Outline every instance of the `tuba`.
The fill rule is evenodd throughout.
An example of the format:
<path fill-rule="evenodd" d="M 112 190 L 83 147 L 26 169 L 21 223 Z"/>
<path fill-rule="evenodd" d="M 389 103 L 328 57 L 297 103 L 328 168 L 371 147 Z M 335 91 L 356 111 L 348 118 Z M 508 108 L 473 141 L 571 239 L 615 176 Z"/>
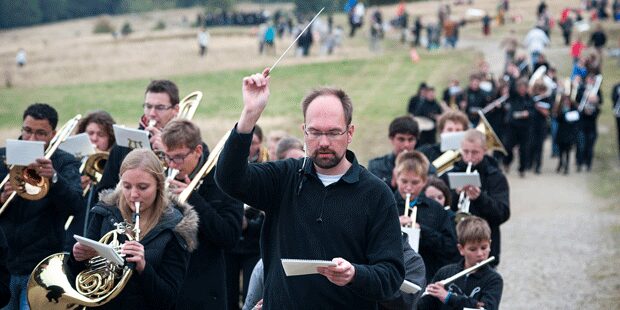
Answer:
<path fill-rule="evenodd" d="M 0 185 L 3 187 L 7 180 L 16 190 L 9 197 L 0 209 L 0 214 L 2 214 L 16 194 L 27 200 L 39 200 L 46 196 L 49 190 L 50 184 L 49 179 L 40 176 L 35 170 L 27 168 L 27 166 L 17 166 L 15 165 L 11 167 L 8 177 Z M 78 114 L 62 126 L 57 132 L 50 142 L 45 152 L 45 158 L 49 160 L 59 146 L 71 133 L 82 116 Z"/>
<path fill-rule="evenodd" d="M 39 309 L 75 309 L 79 307 L 95 307 L 103 305 L 115 298 L 123 289 L 133 274 L 133 267 L 130 263 L 121 266 L 100 256 L 93 257 L 87 262 L 88 268 L 78 274 L 75 278 L 75 282 L 73 286 L 70 281 L 73 277 L 69 271 L 66 262 L 69 257 L 69 253 L 57 253 L 47 257 L 38 264 L 30 275 L 27 287 L 27 296 L 30 307 L 34 310 Z M 136 211 L 133 225 L 125 222 L 115 224 L 116 228 L 100 238 L 99 242 L 109 245 L 118 253 L 123 242 L 132 240 L 139 241 L 139 203 L 136 203 Z"/>

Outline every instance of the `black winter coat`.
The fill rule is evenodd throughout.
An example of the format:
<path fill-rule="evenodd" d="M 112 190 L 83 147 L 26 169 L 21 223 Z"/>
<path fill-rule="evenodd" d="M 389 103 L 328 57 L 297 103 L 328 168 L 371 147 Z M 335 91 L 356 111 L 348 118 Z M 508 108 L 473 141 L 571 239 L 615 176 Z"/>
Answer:
<path fill-rule="evenodd" d="M 231 198 L 225 194 L 216 186 L 213 175 L 215 170 L 212 170 L 203 180 L 202 184 L 189 196 L 188 203 L 193 206 L 199 217 L 198 237 L 199 247 L 191 253 L 188 273 L 183 284 L 181 293 L 177 301 L 176 309 L 226 309 L 226 284 L 224 250 L 234 247 L 240 236 L 243 211 L 243 204 Z M 203 143 L 203 158 L 207 159 L 208 151 Z M 198 169 L 203 165 L 199 165 Z"/>
<path fill-rule="evenodd" d="M 69 215 L 75 214 L 83 207 L 82 192 L 80 185 L 79 162 L 70 154 L 58 149 L 51 157 L 51 161 L 58 178 L 57 183 L 53 184 L 50 179 L 50 190 L 44 198 L 36 201 L 30 201 L 16 196 L 4 212 L 0 218 L 0 227 L 4 230 L 9 248 L 7 260 L 7 268 L 12 275 L 29 275 L 39 262 L 49 255 L 63 251 L 65 236 L 64 225 Z M 0 164 L 0 178 L 4 178 L 9 171 L 3 160 Z M 0 158 L 5 158 L 5 150 L 3 147 L 0 151 Z"/>
<path fill-rule="evenodd" d="M 6 261 L 8 252 L 8 248 L 5 236 L 2 230 L 0 228 L 0 307 L 7 305 L 10 300 L 11 296 L 10 286 L 10 275 L 8 270 L 6 266 Z"/>
<path fill-rule="evenodd" d="M 478 199 L 470 201 L 470 213 L 486 220 L 491 228 L 491 256 L 495 256 L 496 260 L 490 264 L 495 265 L 499 264 L 500 259 L 501 239 L 500 230 L 499 226 L 508 220 L 510 216 L 509 186 L 506 178 L 498 166 L 497 162 L 491 157 L 485 155 L 484 159 L 477 165 L 473 166 L 472 171 L 477 170 L 480 175 L 481 183 L 481 193 Z M 467 164 L 462 161 L 458 161 L 450 172 L 465 172 L 467 168 Z M 454 191 L 452 191 L 452 210 L 456 212 L 458 208 L 459 195 Z M 441 178 L 449 185 L 448 175 L 446 172 Z"/>
<path fill-rule="evenodd" d="M 573 111 L 577 111 L 577 109 L 573 107 L 573 108 L 559 111 L 557 119 L 558 125 L 556 140 L 558 144 L 568 144 L 572 145 L 577 143 L 578 121 L 570 122 L 566 120 L 566 113 Z"/>
<path fill-rule="evenodd" d="M 171 203 L 157 225 L 145 235 L 140 237 L 140 243 L 144 246 L 146 265 L 142 273 L 135 272 L 121 293 L 112 300 L 98 309 L 174 309 L 189 265 L 190 253 L 197 247 L 198 215 L 189 204 Z M 106 233 L 114 229 L 114 224 L 124 221 L 116 204 L 121 193 L 117 191 L 106 191 L 102 193 L 101 200 L 91 211 L 91 219 L 86 237 L 97 241 Z M 68 266 L 75 275 L 86 267 L 84 262 L 77 262 L 71 253 Z"/>

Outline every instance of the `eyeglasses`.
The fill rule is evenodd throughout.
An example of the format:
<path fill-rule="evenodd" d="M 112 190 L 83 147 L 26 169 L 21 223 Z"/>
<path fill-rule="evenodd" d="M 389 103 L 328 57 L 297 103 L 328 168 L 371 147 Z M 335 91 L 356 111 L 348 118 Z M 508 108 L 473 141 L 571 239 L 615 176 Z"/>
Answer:
<path fill-rule="evenodd" d="M 174 163 L 179 165 L 184 163 L 184 160 L 195 150 L 190 150 L 189 152 L 184 155 L 177 155 L 173 157 L 171 157 L 164 153 L 164 159 L 168 162 L 174 162 Z"/>
<path fill-rule="evenodd" d="M 36 138 L 38 138 L 42 139 L 47 137 L 50 133 L 44 130 L 37 130 L 33 131 L 31 128 L 27 127 L 23 127 L 21 133 L 22 131 L 22 135 L 25 135 L 29 136 L 34 134 Z"/>
<path fill-rule="evenodd" d="M 338 138 L 348 132 L 348 128 L 342 131 L 335 130 L 331 130 L 327 132 L 322 132 L 317 130 L 311 129 L 308 130 L 304 129 L 304 132 L 307 137 L 312 140 L 316 140 L 320 139 L 323 135 L 327 137 L 329 141 L 330 140 L 334 140 Z"/>
<path fill-rule="evenodd" d="M 164 105 L 152 105 L 144 102 L 143 107 L 145 110 L 149 110 L 154 109 L 159 112 L 162 112 L 166 110 L 172 109 L 173 107 L 172 105 L 168 106 Z"/>

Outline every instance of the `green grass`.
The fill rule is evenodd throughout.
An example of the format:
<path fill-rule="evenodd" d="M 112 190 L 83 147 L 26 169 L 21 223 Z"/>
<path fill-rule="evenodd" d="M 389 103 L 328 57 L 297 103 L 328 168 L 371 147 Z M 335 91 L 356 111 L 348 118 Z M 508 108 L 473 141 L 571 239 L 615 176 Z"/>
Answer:
<path fill-rule="evenodd" d="M 302 121 L 299 104 L 301 99 L 311 88 L 323 85 L 340 87 L 349 93 L 354 103 L 354 123 L 358 127 L 352 148 L 360 153 L 360 160 L 365 161 L 374 156 L 387 152 L 387 126 L 393 117 L 406 113 L 407 100 L 417 89 L 419 83 L 424 80 L 436 86 L 439 94 L 452 74 L 464 79 L 471 70 L 477 54 L 472 51 L 444 52 L 437 54 L 422 54 L 422 61 L 416 64 L 411 63 L 407 52 L 386 51 L 382 56 L 368 59 L 277 67 L 272 76 L 270 103 L 262 119 L 267 130 L 282 128 L 298 134 L 298 126 Z M 0 129 L 19 128 L 22 111 L 32 102 L 46 102 L 58 109 L 62 123 L 79 112 L 84 114 L 98 108 L 110 112 L 118 123 L 134 126 L 142 113 L 143 91 L 149 81 L 145 79 L 67 86 L 4 89 L 0 90 Z M 215 127 L 222 130 L 230 128 L 242 109 L 241 92 L 241 78 L 260 69 L 229 71 L 213 73 L 170 77 L 178 84 L 183 95 L 195 90 L 201 90 L 205 96 L 193 120 L 210 123 L 220 120 Z"/>

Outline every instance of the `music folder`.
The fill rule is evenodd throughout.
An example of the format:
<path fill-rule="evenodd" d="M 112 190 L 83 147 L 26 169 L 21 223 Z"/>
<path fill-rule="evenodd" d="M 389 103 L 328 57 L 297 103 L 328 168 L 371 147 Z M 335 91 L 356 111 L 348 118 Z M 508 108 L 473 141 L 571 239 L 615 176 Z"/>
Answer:
<path fill-rule="evenodd" d="M 117 145 L 125 147 L 132 149 L 142 148 L 151 149 L 149 138 L 149 132 L 143 130 L 128 128 L 121 126 L 117 125 L 113 125 L 113 127 Z"/>
<path fill-rule="evenodd" d="M 94 240 L 77 235 L 72 236 L 81 244 L 93 248 L 99 255 L 99 256 L 103 257 L 119 266 L 123 266 L 124 262 L 123 258 L 117 253 L 111 245 L 98 242 Z"/>
<path fill-rule="evenodd" d="M 404 281 L 400 288 L 401 291 L 408 294 L 414 294 L 421 290 L 421 287 L 407 280 L 404 280 Z"/>
<path fill-rule="evenodd" d="M 36 159 L 44 157 L 44 152 L 45 142 L 39 141 L 27 141 L 23 140 L 7 139 L 6 142 L 6 164 L 8 165 L 27 166 L 32 163 L 36 162 Z"/>
<path fill-rule="evenodd" d="M 419 249 L 420 230 L 419 228 L 413 227 L 401 227 L 401 232 L 406 233 L 408 236 L 408 242 L 412 249 L 414 249 L 417 253 Z"/>
<path fill-rule="evenodd" d="M 80 158 L 91 155 L 95 153 L 95 149 L 91 142 L 86 133 L 82 133 L 66 138 L 59 146 L 60 149 L 71 154 L 75 157 Z"/>
<path fill-rule="evenodd" d="M 443 153 L 444 152 L 448 150 L 456 150 L 460 149 L 460 147 L 461 143 L 464 138 L 465 134 L 465 132 L 451 132 L 449 133 L 442 133 L 440 137 L 441 139 L 440 149 Z"/>
<path fill-rule="evenodd" d="M 334 262 L 325 260 L 315 260 L 293 259 L 281 259 L 282 265 L 286 275 L 289 276 L 316 274 L 318 274 L 317 267 L 325 267 L 334 266 L 338 265 Z"/>
<path fill-rule="evenodd" d="M 455 189 L 465 187 L 463 186 L 470 185 L 480 187 L 481 185 L 480 177 L 479 172 L 475 171 L 471 173 L 461 172 L 449 172 L 448 175 L 450 186 L 451 189 Z"/>

